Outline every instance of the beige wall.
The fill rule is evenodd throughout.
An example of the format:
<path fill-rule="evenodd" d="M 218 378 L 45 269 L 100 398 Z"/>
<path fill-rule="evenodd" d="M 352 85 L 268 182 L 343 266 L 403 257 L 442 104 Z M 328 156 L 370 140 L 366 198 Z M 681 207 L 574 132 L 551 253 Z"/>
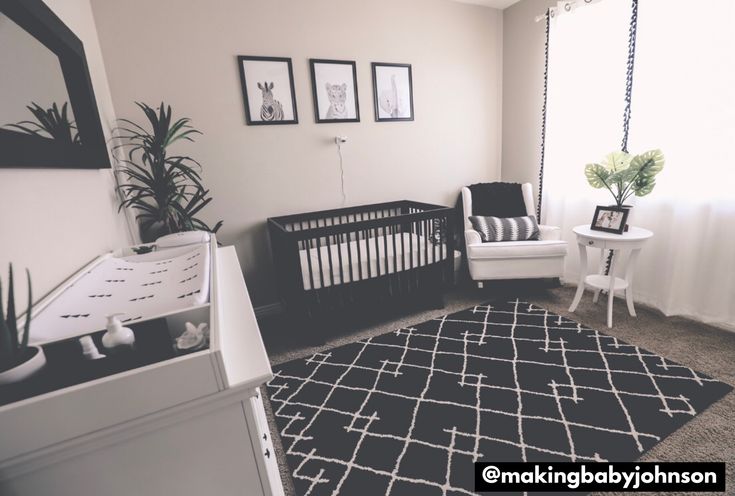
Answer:
<path fill-rule="evenodd" d="M 28 267 L 32 274 L 36 298 L 46 292 L 97 254 L 129 243 L 128 233 L 123 216 L 118 214 L 114 194 L 112 174 L 110 170 L 0 169 L 0 274 L 4 281 L 8 262 L 12 261 L 19 272 Z M 84 43 L 93 84 L 104 127 L 114 121 L 114 113 L 89 0 L 47 0 L 45 1 Z M 17 293 L 23 294 L 22 286 Z"/>
<path fill-rule="evenodd" d="M 453 205 L 460 185 L 499 178 L 502 15 L 498 10 L 441 0 L 217 0 L 189 0 L 183 9 L 179 0 L 92 0 L 112 93 L 118 116 L 142 120 L 132 102 L 138 100 L 154 105 L 165 99 L 179 116 L 188 116 L 205 134 L 194 144 L 185 144 L 176 151 L 194 156 L 204 164 L 204 181 L 215 199 L 204 214 L 205 221 L 225 220 L 219 239 L 235 245 L 256 305 L 271 303 L 276 297 L 265 220 L 270 216 L 341 206 L 340 175 L 334 135 L 350 137 L 343 150 L 348 205 L 407 198 Z M 279 126 L 246 126 L 236 55 L 292 56 L 300 124 Z M 356 60 L 362 123 L 315 124 L 308 64 L 309 57 Z M 407 123 L 374 123 L 370 66 L 371 61 L 412 63 L 416 121 Z"/>
<path fill-rule="evenodd" d="M 541 114 L 543 98 L 543 87 L 545 22 L 535 22 L 535 16 L 542 14 L 549 7 L 556 4 L 556 0 L 522 0 L 503 11 L 503 64 L 502 177 L 504 181 L 515 182 L 532 182 L 536 198 L 540 155 Z"/>

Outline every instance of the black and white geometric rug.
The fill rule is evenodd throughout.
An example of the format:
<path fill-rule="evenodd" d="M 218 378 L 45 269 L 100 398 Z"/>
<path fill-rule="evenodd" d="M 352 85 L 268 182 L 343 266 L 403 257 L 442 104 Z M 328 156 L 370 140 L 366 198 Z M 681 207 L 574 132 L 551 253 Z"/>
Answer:
<path fill-rule="evenodd" d="M 267 387 L 297 492 L 300 496 L 333 495 L 473 495 L 474 482 L 473 461 L 632 461 L 731 390 L 731 386 L 529 303 L 518 300 L 479 306 L 279 366 Z"/>

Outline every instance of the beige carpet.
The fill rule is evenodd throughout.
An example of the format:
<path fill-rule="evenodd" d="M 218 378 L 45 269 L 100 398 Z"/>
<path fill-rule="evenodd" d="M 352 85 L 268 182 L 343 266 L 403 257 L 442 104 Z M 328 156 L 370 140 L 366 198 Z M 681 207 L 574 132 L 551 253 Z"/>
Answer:
<path fill-rule="evenodd" d="M 729 384 L 735 385 L 735 333 L 722 330 L 683 318 L 663 316 L 660 312 L 638 305 L 638 318 L 629 317 L 624 300 L 616 301 L 614 309 L 614 326 L 611 330 L 606 327 L 605 303 L 592 304 L 591 292 L 587 292 L 576 312 L 572 315 L 567 310 L 575 288 L 569 287 L 541 290 L 525 284 L 499 283 L 483 290 L 472 288 L 455 289 L 447 295 L 445 309 L 413 312 L 393 320 L 372 323 L 363 327 L 345 331 L 317 348 L 296 345 L 282 319 L 277 317 L 263 319 L 259 324 L 273 365 L 308 356 L 314 353 L 418 323 L 481 303 L 496 297 L 520 297 L 591 327 L 702 372 Z M 728 463 L 728 494 L 735 494 L 735 391 L 696 417 L 645 454 L 640 460 L 647 461 L 724 461 Z M 296 496 L 279 438 L 274 438 L 274 446 L 277 452 L 286 496 Z M 271 432 L 277 432 L 270 406 L 266 400 L 266 406 Z"/>

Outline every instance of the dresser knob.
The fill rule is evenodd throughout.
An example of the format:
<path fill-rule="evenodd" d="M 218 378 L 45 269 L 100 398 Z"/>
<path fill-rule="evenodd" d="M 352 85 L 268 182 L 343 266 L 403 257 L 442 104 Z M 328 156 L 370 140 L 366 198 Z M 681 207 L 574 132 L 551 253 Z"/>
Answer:
<path fill-rule="evenodd" d="M 594 241 L 590 240 L 589 242 L 588 240 L 588 245 L 593 245 L 594 243 Z"/>

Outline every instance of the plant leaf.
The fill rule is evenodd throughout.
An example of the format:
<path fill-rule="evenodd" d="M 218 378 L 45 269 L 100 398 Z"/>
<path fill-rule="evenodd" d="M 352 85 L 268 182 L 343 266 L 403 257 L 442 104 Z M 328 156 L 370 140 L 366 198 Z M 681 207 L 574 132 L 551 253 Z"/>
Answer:
<path fill-rule="evenodd" d="M 21 347 L 23 349 L 27 347 L 29 338 L 30 328 L 32 316 L 32 289 L 30 272 L 27 268 L 26 270 L 28 289 L 28 308 L 25 315 L 26 321 L 25 319 L 24 332 Z"/>
<path fill-rule="evenodd" d="M 661 172 L 665 163 L 665 159 L 662 151 L 658 149 L 654 149 L 635 156 L 631 162 L 631 168 L 640 171 L 640 175 L 652 177 Z"/>
<path fill-rule="evenodd" d="M 605 168 L 611 172 L 614 172 L 629 168 L 632 157 L 630 154 L 622 151 L 614 151 L 605 156 L 602 164 Z"/>
<path fill-rule="evenodd" d="M 8 300 L 6 312 L 6 320 L 10 335 L 11 350 L 14 354 L 18 347 L 18 335 L 16 319 L 14 292 L 13 268 L 12 263 L 9 266 L 8 289 Z"/>
<path fill-rule="evenodd" d="M 13 353 L 11 342 L 11 335 L 9 327 L 7 325 L 4 313 L 3 295 L 2 286 L 2 282 L 0 279 L 0 368 L 3 368 L 6 364 L 9 365 L 11 361 Z"/>
<path fill-rule="evenodd" d="M 651 193 L 656 185 L 655 176 L 663 170 L 665 160 L 662 151 L 658 149 L 654 149 L 635 156 L 632 161 L 630 169 L 637 171 L 631 187 L 636 196 L 642 197 Z"/>
<path fill-rule="evenodd" d="M 585 175 L 590 185 L 594 188 L 599 189 L 607 186 L 608 179 L 612 173 L 603 165 L 594 163 L 596 164 L 587 164 L 585 167 Z"/>

